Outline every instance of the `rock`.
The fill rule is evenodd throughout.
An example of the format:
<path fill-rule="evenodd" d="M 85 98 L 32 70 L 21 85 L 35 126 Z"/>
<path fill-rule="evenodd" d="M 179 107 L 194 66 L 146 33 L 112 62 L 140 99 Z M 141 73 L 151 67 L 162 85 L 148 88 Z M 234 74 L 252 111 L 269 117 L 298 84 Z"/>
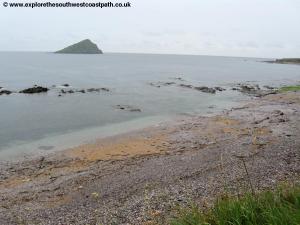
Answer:
<path fill-rule="evenodd" d="M 215 87 L 214 89 L 218 91 L 224 91 L 227 90 L 221 87 Z"/>
<path fill-rule="evenodd" d="M 7 94 L 5 95 L 10 95 L 12 92 L 13 91 L 5 90 L 1 90 L 0 93 L 0 95 Z"/>
<path fill-rule="evenodd" d="M 193 88 L 193 86 L 192 85 L 180 84 L 179 85 L 180 87 L 189 88 Z"/>
<path fill-rule="evenodd" d="M 149 85 L 159 88 L 162 86 L 168 86 L 176 84 L 175 82 L 150 82 Z"/>
<path fill-rule="evenodd" d="M 111 90 L 107 88 L 99 88 L 103 91 L 109 92 Z"/>
<path fill-rule="evenodd" d="M 48 92 L 49 89 L 41 86 L 36 86 L 35 84 L 35 86 L 31 88 L 25 89 L 19 92 L 20 93 L 30 94 L 39 93 Z"/>
<path fill-rule="evenodd" d="M 167 86 L 175 84 L 175 82 L 166 82 L 162 84 L 165 86 Z"/>
<path fill-rule="evenodd" d="M 240 91 L 242 92 L 246 92 L 249 93 L 255 90 L 255 88 L 251 86 L 246 85 L 242 85 L 239 87 L 241 87 Z"/>
<path fill-rule="evenodd" d="M 83 89 L 81 90 L 77 91 L 81 93 L 85 93 L 87 92 Z"/>
<path fill-rule="evenodd" d="M 142 110 L 138 108 L 136 108 L 132 106 L 128 105 L 116 105 L 115 108 L 122 110 L 128 111 L 131 112 L 141 112 Z"/>
<path fill-rule="evenodd" d="M 67 87 L 71 86 L 68 84 L 63 84 L 62 86 Z"/>
<path fill-rule="evenodd" d="M 239 84 L 237 85 L 241 88 L 232 88 L 232 90 L 236 90 L 241 92 L 242 93 L 250 95 L 254 95 L 256 97 L 263 97 L 267 95 L 273 94 L 277 94 L 278 92 L 279 91 L 269 90 L 261 90 L 261 89 L 258 84 L 251 85 L 245 84 Z"/>
<path fill-rule="evenodd" d="M 88 39 L 86 39 L 84 40 L 72 45 L 65 48 L 54 53 L 72 54 L 103 54 L 102 50 L 99 49 L 97 45 L 92 42 Z"/>
<path fill-rule="evenodd" d="M 150 81 L 149 85 L 155 87 L 160 88 L 161 86 L 161 85 L 151 82 Z"/>
<path fill-rule="evenodd" d="M 202 87 L 194 87 L 194 89 L 207 93 L 215 94 L 216 92 L 217 91 L 213 88 L 211 88 L 204 86 L 200 86 Z"/>
<path fill-rule="evenodd" d="M 87 92 L 99 92 L 100 90 L 100 88 L 91 88 L 87 89 Z"/>
<path fill-rule="evenodd" d="M 141 109 L 135 108 L 128 110 L 131 112 L 141 112 Z"/>
<path fill-rule="evenodd" d="M 87 92 L 97 92 L 104 91 L 108 92 L 111 91 L 107 88 L 91 88 L 87 89 Z"/>

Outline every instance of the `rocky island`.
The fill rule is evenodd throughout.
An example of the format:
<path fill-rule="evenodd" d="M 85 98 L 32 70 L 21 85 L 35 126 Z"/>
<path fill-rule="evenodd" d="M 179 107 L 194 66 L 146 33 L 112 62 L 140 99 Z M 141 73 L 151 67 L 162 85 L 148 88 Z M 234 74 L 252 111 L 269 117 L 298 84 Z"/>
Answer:
<path fill-rule="evenodd" d="M 85 39 L 85 40 L 79 42 L 75 44 L 69 46 L 61 50 L 55 52 L 55 53 L 66 54 L 103 54 L 102 50 L 99 49 L 97 45 L 90 40 L 89 39 Z"/>

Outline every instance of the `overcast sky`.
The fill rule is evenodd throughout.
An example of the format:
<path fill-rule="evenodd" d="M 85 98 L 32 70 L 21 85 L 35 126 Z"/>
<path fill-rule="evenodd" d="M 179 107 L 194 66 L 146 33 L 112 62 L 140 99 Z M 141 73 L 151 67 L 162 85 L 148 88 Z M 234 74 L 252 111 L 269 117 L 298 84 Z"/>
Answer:
<path fill-rule="evenodd" d="M 97 43 L 104 52 L 125 52 L 215 55 L 266 57 L 300 57 L 300 0 L 169 0 L 131 0 L 132 8 L 79 9 L 71 8 L 38 8 L 34 9 L 26 8 L 3 8 L 1 0 L 0 13 L 0 51 L 54 51 L 81 40 L 88 38 Z M 74 2 L 83 0 L 69 0 Z M 27 0 L 18 0 L 23 3 Z"/>

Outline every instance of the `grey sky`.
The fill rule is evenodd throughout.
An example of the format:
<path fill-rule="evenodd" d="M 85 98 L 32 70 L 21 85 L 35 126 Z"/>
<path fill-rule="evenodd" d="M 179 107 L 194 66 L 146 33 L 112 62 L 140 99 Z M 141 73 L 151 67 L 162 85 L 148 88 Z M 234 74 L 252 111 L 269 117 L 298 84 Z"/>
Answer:
<path fill-rule="evenodd" d="M 299 27 L 300 15 L 300 0 L 294 0 L 165 0 L 131 0 L 132 8 L 79 9 L 71 8 L 46 9 L 38 8 L 34 9 L 4 8 L 1 0 L 0 13 L 0 51 L 26 51 L 30 50 L 39 51 L 54 51 L 88 37 L 106 52 L 131 52 L 185 54 L 218 55 L 268 57 L 300 57 L 300 31 Z M 27 0 L 18 0 L 23 3 Z"/>

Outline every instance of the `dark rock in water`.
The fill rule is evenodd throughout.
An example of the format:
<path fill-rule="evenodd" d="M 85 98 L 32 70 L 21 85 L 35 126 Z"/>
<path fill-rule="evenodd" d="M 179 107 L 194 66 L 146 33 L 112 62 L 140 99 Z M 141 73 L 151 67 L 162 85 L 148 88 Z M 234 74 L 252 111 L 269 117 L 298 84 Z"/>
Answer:
<path fill-rule="evenodd" d="M 241 85 L 240 88 L 241 86 L 241 91 L 246 92 L 250 92 L 254 90 L 255 90 L 255 88 L 251 86 L 245 85 Z"/>
<path fill-rule="evenodd" d="M 128 110 L 131 112 L 141 112 L 141 109 L 135 108 Z"/>
<path fill-rule="evenodd" d="M 99 49 L 97 45 L 92 42 L 88 39 L 86 39 L 84 40 L 72 45 L 65 48 L 54 53 L 72 54 L 103 54 L 103 52 Z"/>
<path fill-rule="evenodd" d="M 1 90 L 0 93 L 0 95 L 5 95 L 3 94 L 9 95 L 13 92 L 12 91 L 6 90 Z"/>
<path fill-rule="evenodd" d="M 68 84 L 63 84 L 62 86 L 67 87 L 71 86 Z"/>
<path fill-rule="evenodd" d="M 154 87 L 160 88 L 162 86 L 156 83 L 151 82 L 151 83 L 148 84 Z"/>
<path fill-rule="evenodd" d="M 126 105 L 116 105 L 115 108 L 121 110 L 123 110 L 131 112 L 141 112 L 142 110 L 138 108 L 132 107 L 134 106 Z"/>
<path fill-rule="evenodd" d="M 36 86 L 35 84 L 35 86 L 31 88 L 25 89 L 19 92 L 20 93 L 30 94 L 39 93 L 46 92 L 50 89 L 40 86 Z"/>
<path fill-rule="evenodd" d="M 194 87 L 194 89 L 207 93 L 215 94 L 216 92 L 217 91 L 213 88 L 211 88 L 204 86 L 200 86 L 202 87 Z"/>
<path fill-rule="evenodd" d="M 108 92 L 111 91 L 107 88 L 91 88 L 87 89 L 87 92 L 97 92 L 104 91 Z"/>
<path fill-rule="evenodd" d="M 175 82 L 153 82 L 149 83 L 149 85 L 159 88 L 162 86 L 168 86 L 176 84 Z"/>
<path fill-rule="evenodd" d="M 163 85 L 167 86 L 175 84 L 175 82 L 167 82 L 163 83 Z"/>
<path fill-rule="evenodd" d="M 111 90 L 107 88 L 99 88 L 103 91 L 109 92 Z"/>
<path fill-rule="evenodd" d="M 192 85 L 180 84 L 179 85 L 180 87 L 189 88 L 193 88 L 193 86 Z"/>
<path fill-rule="evenodd" d="M 224 91 L 227 90 L 221 87 L 215 87 L 214 89 L 218 91 Z"/>
<path fill-rule="evenodd" d="M 81 93 L 85 93 L 87 92 L 83 89 L 81 90 L 77 91 Z"/>

